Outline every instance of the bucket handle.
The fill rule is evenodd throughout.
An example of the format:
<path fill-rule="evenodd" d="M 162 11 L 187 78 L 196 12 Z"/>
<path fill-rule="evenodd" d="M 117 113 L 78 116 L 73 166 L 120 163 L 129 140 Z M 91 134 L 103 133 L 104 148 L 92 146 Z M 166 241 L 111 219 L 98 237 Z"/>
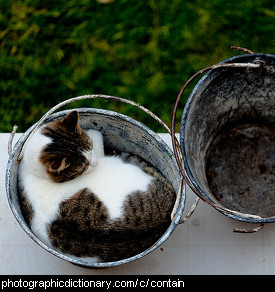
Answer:
<path fill-rule="evenodd" d="M 254 63 L 226 63 L 216 64 L 202 69 L 189 78 L 183 86 L 180 91 L 178 95 L 174 106 L 172 118 L 171 129 L 172 144 L 175 155 L 175 158 L 178 165 L 180 171 L 185 181 L 189 186 L 194 193 L 201 199 L 216 209 L 231 215 L 240 215 L 240 212 L 235 211 L 219 206 L 212 201 L 207 199 L 199 193 L 190 180 L 186 172 L 183 159 L 182 160 L 182 155 L 179 155 L 178 150 L 178 145 L 177 147 L 178 142 L 175 138 L 175 122 L 178 105 L 181 98 L 184 92 L 187 87 L 195 78 L 204 73 L 210 70 L 214 70 L 222 68 L 229 68 L 227 67 L 236 68 L 258 68 L 265 64 L 259 60 Z M 256 232 L 262 229 L 264 224 L 261 224 L 260 226 L 254 229 L 244 230 L 246 229 L 234 229 L 233 232 L 244 233 L 249 233 Z M 251 219 L 261 219 L 261 217 L 256 215 L 246 214 L 241 214 L 244 217 Z M 233 46 L 230 48 L 237 50 L 247 52 L 252 54 L 255 53 L 247 49 Z M 195 201 L 194 205 L 196 205 L 198 202 Z"/>
<path fill-rule="evenodd" d="M 84 95 L 82 96 L 74 97 L 66 100 L 62 102 L 53 107 L 41 117 L 34 127 L 30 132 L 28 138 L 24 142 L 21 150 L 17 157 L 17 163 L 19 163 L 22 158 L 22 154 L 23 154 L 26 141 L 27 141 L 49 116 L 53 113 L 58 109 L 70 103 L 81 100 L 88 99 L 96 99 L 94 98 L 100 99 L 113 100 L 132 105 L 140 109 L 149 115 L 163 126 L 172 137 L 172 133 L 169 127 L 157 116 L 152 112 L 146 108 L 138 104 L 133 101 L 119 97 L 112 96 L 106 95 Z M 180 202 L 180 198 L 184 191 L 184 180 L 182 176 L 181 176 L 179 188 L 177 194 L 176 201 L 171 214 L 171 221 L 173 221 L 177 212 Z M 18 126 L 14 126 L 8 142 L 8 152 L 10 157 L 12 151 L 12 143 Z M 190 211 L 185 218 L 181 218 L 179 222 L 182 223 L 186 221 L 190 217 L 194 211 L 195 207 L 192 207 Z M 173 140 L 175 145 L 178 150 L 182 159 L 180 144 L 175 136 Z"/>
<path fill-rule="evenodd" d="M 159 118 L 153 113 L 144 107 L 130 100 L 128 100 L 118 97 L 106 95 L 84 95 L 82 96 L 74 97 L 66 100 L 60 103 L 53 107 L 41 117 L 29 134 L 28 140 L 31 137 L 35 131 L 39 128 L 46 119 L 58 109 L 70 103 L 86 99 L 95 99 L 95 98 L 99 99 L 114 100 L 122 102 L 128 104 L 132 105 L 142 110 L 146 113 L 148 114 L 162 125 L 168 132 L 171 136 L 171 132 L 169 127 Z M 18 163 L 21 160 L 23 151 L 24 150 L 24 146 L 27 140 L 28 139 L 26 139 L 23 145 L 22 149 L 17 158 Z M 12 135 L 14 136 L 13 132 Z"/>
<path fill-rule="evenodd" d="M 12 143 L 18 127 L 16 126 L 18 125 L 14 125 L 13 129 L 10 135 L 8 142 L 8 154 L 10 157 L 12 150 Z"/>

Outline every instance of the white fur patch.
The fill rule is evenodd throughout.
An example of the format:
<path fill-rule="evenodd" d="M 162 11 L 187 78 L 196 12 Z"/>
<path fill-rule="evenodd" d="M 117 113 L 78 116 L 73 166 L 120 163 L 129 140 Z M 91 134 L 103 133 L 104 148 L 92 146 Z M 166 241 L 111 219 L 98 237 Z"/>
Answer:
<path fill-rule="evenodd" d="M 140 190 L 145 192 L 147 189 L 149 184 L 152 180 L 152 177 L 144 172 L 138 167 L 133 165 L 124 163 L 119 157 L 103 157 L 98 160 L 98 164 L 94 171 L 83 175 L 75 180 L 73 181 L 80 187 L 86 186 L 104 203 L 108 210 L 111 219 L 119 218 L 122 214 L 122 206 L 124 201 L 130 193 Z"/>
<path fill-rule="evenodd" d="M 99 131 L 90 129 L 91 130 L 87 130 L 86 132 L 92 141 L 93 143 L 93 149 L 97 158 L 101 158 L 104 157 L 105 153 L 104 155 L 103 139 L 102 135 Z"/>
<path fill-rule="evenodd" d="M 46 145 L 50 144 L 52 140 L 48 137 L 42 134 L 41 134 L 40 130 L 39 130 L 31 136 L 29 140 L 28 139 L 24 147 L 23 158 L 21 162 L 21 165 L 24 169 L 24 173 L 27 174 L 31 174 L 38 177 L 39 178 L 43 178 L 47 179 L 49 178 L 44 166 L 42 164 L 39 159 L 42 150 Z"/>

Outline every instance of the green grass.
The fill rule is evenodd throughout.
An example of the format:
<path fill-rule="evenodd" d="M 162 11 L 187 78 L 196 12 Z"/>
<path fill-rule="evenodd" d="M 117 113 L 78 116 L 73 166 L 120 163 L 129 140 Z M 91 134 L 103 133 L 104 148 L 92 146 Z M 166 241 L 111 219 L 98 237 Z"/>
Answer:
<path fill-rule="evenodd" d="M 274 53 L 274 31 L 275 9 L 273 0 L 232 0 L 228 1 L 220 0 L 195 0 L 191 1 L 175 0 L 150 0 L 146 1 L 118 0 L 108 4 L 101 4 L 94 0 L 76 0 L 42 1 L 28 0 L 0 1 L 0 95 L 1 100 L 0 117 L 0 132 L 10 132 L 14 124 L 18 124 L 18 131 L 24 131 L 53 106 L 62 101 L 72 97 L 87 94 L 104 94 L 118 96 L 136 101 L 151 110 L 170 126 L 173 108 L 177 95 L 185 81 L 194 73 L 201 69 L 240 53 L 230 49 L 231 45 L 245 47 L 257 52 Z M 165 131 L 162 127 L 141 111 L 123 104 L 94 100 L 71 104 L 72 107 L 90 106 L 111 109 L 128 115 L 142 122 L 156 131 Z M 177 132 L 179 129 L 180 119 L 185 102 L 192 88 L 190 86 L 180 105 L 177 116 Z"/>

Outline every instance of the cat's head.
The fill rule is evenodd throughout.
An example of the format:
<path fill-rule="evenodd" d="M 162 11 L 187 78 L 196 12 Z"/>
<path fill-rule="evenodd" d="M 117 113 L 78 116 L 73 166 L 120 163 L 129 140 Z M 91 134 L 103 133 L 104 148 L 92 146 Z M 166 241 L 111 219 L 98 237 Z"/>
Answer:
<path fill-rule="evenodd" d="M 40 162 L 44 167 L 49 177 L 54 181 L 60 183 L 71 180 L 79 176 L 85 172 L 90 172 L 96 167 L 97 161 L 93 149 L 93 143 L 85 131 L 79 126 L 79 117 L 78 112 L 74 110 L 66 115 L 64 118 L 58 121 L 49 123 L 41 129 L 41 134 L 49 139 L 47 144 L 41 150 L 39 158 Z"/>

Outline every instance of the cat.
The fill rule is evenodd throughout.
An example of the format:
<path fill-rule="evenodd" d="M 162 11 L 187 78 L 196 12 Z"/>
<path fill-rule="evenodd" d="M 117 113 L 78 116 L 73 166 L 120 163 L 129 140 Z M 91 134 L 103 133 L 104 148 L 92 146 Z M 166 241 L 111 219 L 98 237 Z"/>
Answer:
<path fill-rule="evenodd" d="M 171 222 L 170 216 L 175 202 L 175 191 L 164 176 L 147 162 L 131 153 L 125 153 L 114 150 L 115 154 L 109 155 L 105 153 L 103 137 L 99 131 L 90 129 L 85 131 L 80 127 L 78 111 L 73 110 L 60 120 L 46 124 L 33 134 L 27 142 L 19 167 L 18 190 L 22 212 L 33 233 L 45 244 L 63 253 L 79 258 L 91 258 L 96 262 L 106 262 L 115 261 L 131 257 L 145 250 L 151 246 L 164 234 Z"/>

